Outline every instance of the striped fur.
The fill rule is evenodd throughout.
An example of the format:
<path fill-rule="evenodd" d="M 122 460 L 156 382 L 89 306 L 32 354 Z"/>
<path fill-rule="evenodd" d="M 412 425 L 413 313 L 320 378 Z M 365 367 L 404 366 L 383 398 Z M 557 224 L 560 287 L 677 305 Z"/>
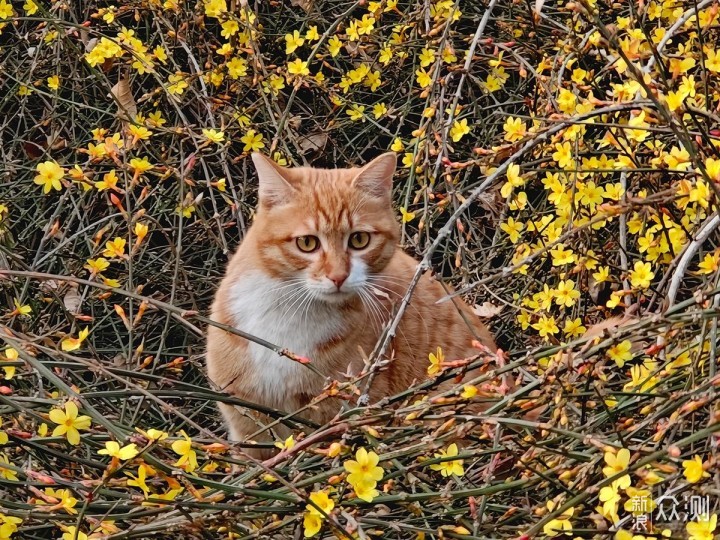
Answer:
<path fill-rule="evenodd" d="M 259 204 L 254 222 L 229 264 L 212 306 L 212 318 L 284 347 L 309 358 L 328 380 L 347 380 L 363 371 L 363 358 L 371 353 L 385 324 L 407 288 L 417 262 L 397 248 L 399 229 L 391 203 L 395 154 L 384 154 L 361 169 L 347 169 L 281 168 L 263 156 L 253 155 L 260 176 Z M 494 350 L 493 338 L 463 301 L 434 304 L 447 291 L 428 275 L 422 278 L 392 344 L 392 362 L 375 379 L 371 394 L 372 400 L 396 393 L 427 377 L 428 353 L 441 346 L 448 360 L 464 358 L 477 352 L 470 344 L 475 338 Z M 207 359 L 209 377 L 218 388 L 243 399 L 287 411 L 299 410 L 322 391 L 327 381 L 305 367 L 216 327 L 208 328 Z M 232 440 L 244 441 L 267 419 L 221 403 L 221 409 Z M 318 422 L 328 421 L 339 411 L 340 402 L 328 399 L 301 414 Z M 313 253 L 303 253 L 296 244 L 296 237 L 310 235 L 318 237 L 322 247 Z M 364 250 L 349 249 L 348 237 L 357 230 L 370 233 L 370 242 Z M 334 276 L 346 277 L 340 288 L 330 279 Z M 266 441 L 267 433 L 255 438 Z M 281 429 L 274 437 L 285 436 Z"/>

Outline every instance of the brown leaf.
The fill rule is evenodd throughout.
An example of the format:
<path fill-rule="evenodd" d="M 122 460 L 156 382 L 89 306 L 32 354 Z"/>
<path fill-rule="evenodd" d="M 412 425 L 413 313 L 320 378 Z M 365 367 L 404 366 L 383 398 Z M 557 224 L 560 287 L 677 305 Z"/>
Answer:
<path fill-rule="evenodd" d="M 497 315 L 502 311 L 503 307 L 501 306 L 497 306 L 489 302 L 485 302 L 481 305 L 475 305 L 473 308 L 474 313 L 479 317 L 484 318 L 491 318 Z"/>
<path fill-rule="evenodd" d="M 78 293 L 77 286 L 70 286 L 68 290 L 64 296 L 63 301 L 65 307 L 70 313 L 75 314 L 79 312 L 82 303 L 82 299 L 80 294 Z"/>
<path fill-rule="evenodd" d="M 302 137 L 299 141 L 299 146 L 304 155 L 309 152 L 323 149 L 327 143 L 328 139 L 327 133 L 323 132 L 315 132 Z"/>
<path fill-rule="evenodd" d="M 124 119 L 130 120 L 134 119 L 137 114 L 137 106 L 132 94 L 129 81 L 127 78 L 121 78 L 115 86 L 111 90 L 111 95 L 115 100 L 118 106 L 118 116 Z"/>
<path fill-rule="evenodd" d="M 310 12 L 312 8 L 313 0 L 291 0 L 291 4 L 294 6 L 298 6 L 302 8 L 306 13 Z"/>

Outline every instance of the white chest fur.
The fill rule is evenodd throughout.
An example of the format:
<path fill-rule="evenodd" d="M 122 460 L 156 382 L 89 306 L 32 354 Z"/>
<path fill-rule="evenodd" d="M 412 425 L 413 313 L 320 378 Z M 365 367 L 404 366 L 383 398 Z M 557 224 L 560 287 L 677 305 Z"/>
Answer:
<path fill-rule="evenodd" d="M 340 333 L 342 322 L 337 312 L 330 306 L 315 302 L 306 305 L 298 288 L 260 274 L 251 274 L 243 277 L 232 285 L 230 306 L 236 326 L 243 331 L 303 356 L 313 359 L 318 346 Z M 306 367 L 255 343 L 250 343 L 248 350 L 249 359 L 254 367 L 253 380 L 257 381 L 258 387 L 254 390 L 268 402 L 282 404 L 283 400 L 293 395 L 305 392 L 315 393 L 321 389 L 322 381 Z"/>

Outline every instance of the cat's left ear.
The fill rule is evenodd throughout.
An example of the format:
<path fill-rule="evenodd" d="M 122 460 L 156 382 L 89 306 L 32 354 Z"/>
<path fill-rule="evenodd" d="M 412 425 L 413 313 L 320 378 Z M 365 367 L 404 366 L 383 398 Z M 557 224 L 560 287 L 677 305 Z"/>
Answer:
<path fill-rule="evenodd" d="M 395 152 L 387 152 L 377 157 L 360 169 L 352 183 L 354 187 L 370 194 L 378 198 L 391 199 L 393 178 L 397 163 L 397 158 Z"/>
<path fill-rule="evenodd" d="M 251 156 L 256 168 L 259 179 L 259 198 L 261 206 L 270 207 L 286 204 L 291 201 L 296 191 L 288 180 L 287 173 L 287 169 L 280 166 L 271 159 L 257 152 L 253 152 Z"/>

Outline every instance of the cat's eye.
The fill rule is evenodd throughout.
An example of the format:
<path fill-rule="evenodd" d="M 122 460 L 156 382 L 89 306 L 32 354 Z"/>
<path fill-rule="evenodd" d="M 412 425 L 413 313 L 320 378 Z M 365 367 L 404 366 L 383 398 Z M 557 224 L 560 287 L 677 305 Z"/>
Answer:
<path fill-rule="evenodd" d="M 307 235 L 296 238 L 296 245 L 302 252 L 309 253 L 316 251 L 320 246 L 320 241 L 316 236 Z"/>
<path fill-rule="evenodd" d="M 366 232 L 362 231 L 358 231 L 351 234 L 349 240 L 349 247 L 356 250 L 361 250 L 367 247 L 370 241 L 370 234 Z"/>

